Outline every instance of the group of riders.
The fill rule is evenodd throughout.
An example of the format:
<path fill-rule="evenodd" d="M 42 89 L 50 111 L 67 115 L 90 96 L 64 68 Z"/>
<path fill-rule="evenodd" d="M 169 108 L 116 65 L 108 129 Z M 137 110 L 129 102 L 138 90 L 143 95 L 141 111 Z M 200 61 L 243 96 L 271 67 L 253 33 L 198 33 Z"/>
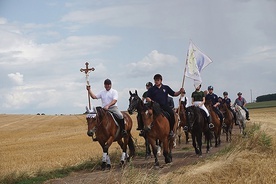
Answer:
<path fill-rule="evenodd" d="M 163 110 L 169 114 L 170 132 L 169 136 L 174 136 L 173 128 L 175 123 L 174 108 L 173 99 L 169 96 L 175 97 L 181 95 L 180 101 L 185 101 L 186 105 L 188 105 L 187 99 L 184 88 L 181 88 L 177 91 L 172 90 L 169 86 L 162 83 L 162 76 L 159 74 L 155 74 L 153 80 L 154 78 L 154 85 L 150 82 L 146 83 L 146 87 L 147 91 L 143 93 L 142 101 L 146 103 L 151 102 L 157 102 Z M 205 101 L 210 101 L 212 105 L 215 112 L 216 112 L 220 119 L 222 126 L 224 125 L 223 122 L 224 117 L 223 116 L 219 109 L 219 104 L 226 103 L 228 108 L 232 111 L 236 121 L 236 116 L 234 110 L 230 107 L 237 105 L 241 106 L 246 112 L 246 119 L 249 120 L 249 111 L 245 108 L 246 100 L 242 96 L 241 92 L 237 93 L 238 97 L 232 106 L 231 100 L 228 96 L 228 92 L 223 92 L 223 98 L 216 95 L 213 91 L 214 90 L 213 86 L 208 86 L 208 92 L 200 91 L 201 85 L 195 87 L 195 91 L 191 94 L 191 105 L 197 106 L 205 111 L 210 129 L 215 126 L 210 122 L 210 115 L 205 105 Z M 94 99 L 101 99 L 102 103 L 102 108 L 111 112 L 117 117 L 121 132 L 123 136 L 127 135 L 125 128 L 124 119 L 122 114 L 119 110 L 117 106 L 118 94 L 117 90 L 112 88 L 112 84 L 110 79 L 106 79 L 104 82 L 104 87 L 105 89 L 96 94 L 93 93 L 90 86 L 86 87 L 90 96 Z M 138 126 L 137 130 L 143 130 L 143 125 L 141 119 L 141 117 L 137 117 L 138 122 Z M 144 135 L 141 131 L 139 135 Z"/>

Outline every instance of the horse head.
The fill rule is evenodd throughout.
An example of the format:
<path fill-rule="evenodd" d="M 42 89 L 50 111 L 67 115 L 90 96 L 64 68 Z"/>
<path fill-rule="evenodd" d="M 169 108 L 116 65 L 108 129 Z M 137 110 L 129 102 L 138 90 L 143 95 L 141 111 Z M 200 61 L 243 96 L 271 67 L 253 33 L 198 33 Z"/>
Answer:
<path fill-rule="evenodd" d="M 149 130 L 151 129 L 152 123 L 154 121 L 153 118 L 153 102 L 151 102 L 147 103 L 147 104 L 143 106 L 143 110 L 141 112 L 142 118 L 144 125 L 144 130 L 148 131 Z"/>
<path fill-rule="evenodd" d="M 199 115 L 195 112 L 197 112 L 197 108 L 199 107 L 193 106 L 188 106 L 190 107 L 186 108 L 186 121 L 189 126 L 190 124 L 190 127 L 194 127 L 193 126 L 196 120 L 196 117 Z"/>
<path fill-rule="evenodd" d="M 136 89 L 135 92 L 136 93 L 131 93 L 133 92 L 129 91 L 130 96 L 129 101 L 128 113 L 131 114 L 133 114 L 134 111 L 139 109 L 140 106 L 138 106 L 142 103 L 143 105 L 143 103 L 140 97 L 138 96 L 137 91 Z"/>
<path fill-rule="evenodd" d="M 89 111 L 88 115 L 87 113 L 86 119 L 88 127 L 87 135 L 92 137 L 94 139 L 93 137 L 95 132 L 96 132 L 96 128 L 98 123 L 97 124 L 98 120 L 97 113 L 95 108 L 93 108 L 93 111 Z"/>

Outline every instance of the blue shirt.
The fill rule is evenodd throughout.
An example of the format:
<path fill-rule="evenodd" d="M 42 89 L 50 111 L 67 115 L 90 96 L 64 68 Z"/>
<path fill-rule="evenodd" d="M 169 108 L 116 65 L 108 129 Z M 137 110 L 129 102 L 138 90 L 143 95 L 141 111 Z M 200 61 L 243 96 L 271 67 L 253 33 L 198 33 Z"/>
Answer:
<path fill-rule="evenodd" d="M 161 86 L 159 89 L 155 84 L 153 87 L 149 88 L 147 95 L 147 97 L 148 97 L 152 100 L 158 103 L 162 106 L 163 105 L 167 105 L 168 103 L 168 94 L 172 96 L 174 96 L 175 93 L 169 86 L 161 84 Z"/>
<path fill-rule="evenodd" d="M 205 98 L 207 102 L 207 100 L 209 100 L 213 103 L 211 104 L 214 105 L 218 102 L 218 96 L 216 94 L 212 93 L 213 94 L 207 94 Z"/>

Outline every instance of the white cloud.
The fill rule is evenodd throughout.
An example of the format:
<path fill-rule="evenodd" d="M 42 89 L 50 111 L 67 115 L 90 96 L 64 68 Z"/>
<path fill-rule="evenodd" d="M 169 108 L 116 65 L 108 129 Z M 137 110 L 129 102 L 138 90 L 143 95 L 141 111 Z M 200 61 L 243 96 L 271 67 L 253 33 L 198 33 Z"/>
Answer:
<path fill-rule="evenodd" d="M 14 73 L 12 73 L 8 74 L 8 77 L 17 85 L 22 85 L 23 83 L 23 75 L 18 72 Z"/>
<path fill-rule="evenodd" d="M 128 65 L 129 71 L 128 73 L 134 76 L 137 76 L 137 74 L 144 75 L 142 74 L 147 73 L 155 70 L 159 68 L 166 67 L 173 65 L 178 62 L 178 60 L 176 56 L 160 53 L 156 50 L 154 50 L 145 57 L 142 60 L 135 63 L 132 63 Z"/>
<path fill-rule="evenodd" d="M 3 24 L 5 24 L 7 21 L 8 20 L 2 17 L 0 17 L 0 25 Z"/>

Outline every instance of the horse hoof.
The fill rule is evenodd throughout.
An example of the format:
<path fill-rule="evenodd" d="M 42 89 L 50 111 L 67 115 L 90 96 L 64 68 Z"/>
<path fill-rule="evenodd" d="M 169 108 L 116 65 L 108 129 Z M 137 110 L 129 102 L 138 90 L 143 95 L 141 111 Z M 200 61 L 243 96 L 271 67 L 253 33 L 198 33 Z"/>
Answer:
<path fill-rule="evenodd" d="M 121 160 L 120 165 L 121 166 L 123 167 L 125 165 L 125 161 Z"/>
<path fill-rule="evenodd" d="M 106 167 L 106 169 L 110 170 L 111 169 L 111 165 L 109 164 L 107 164 Z"/>
<path fill-rule="evenodd" d="M 101 169 L 101 170 L 105 170 L 106 166 L 106 162 L 102 162 Z"/>

